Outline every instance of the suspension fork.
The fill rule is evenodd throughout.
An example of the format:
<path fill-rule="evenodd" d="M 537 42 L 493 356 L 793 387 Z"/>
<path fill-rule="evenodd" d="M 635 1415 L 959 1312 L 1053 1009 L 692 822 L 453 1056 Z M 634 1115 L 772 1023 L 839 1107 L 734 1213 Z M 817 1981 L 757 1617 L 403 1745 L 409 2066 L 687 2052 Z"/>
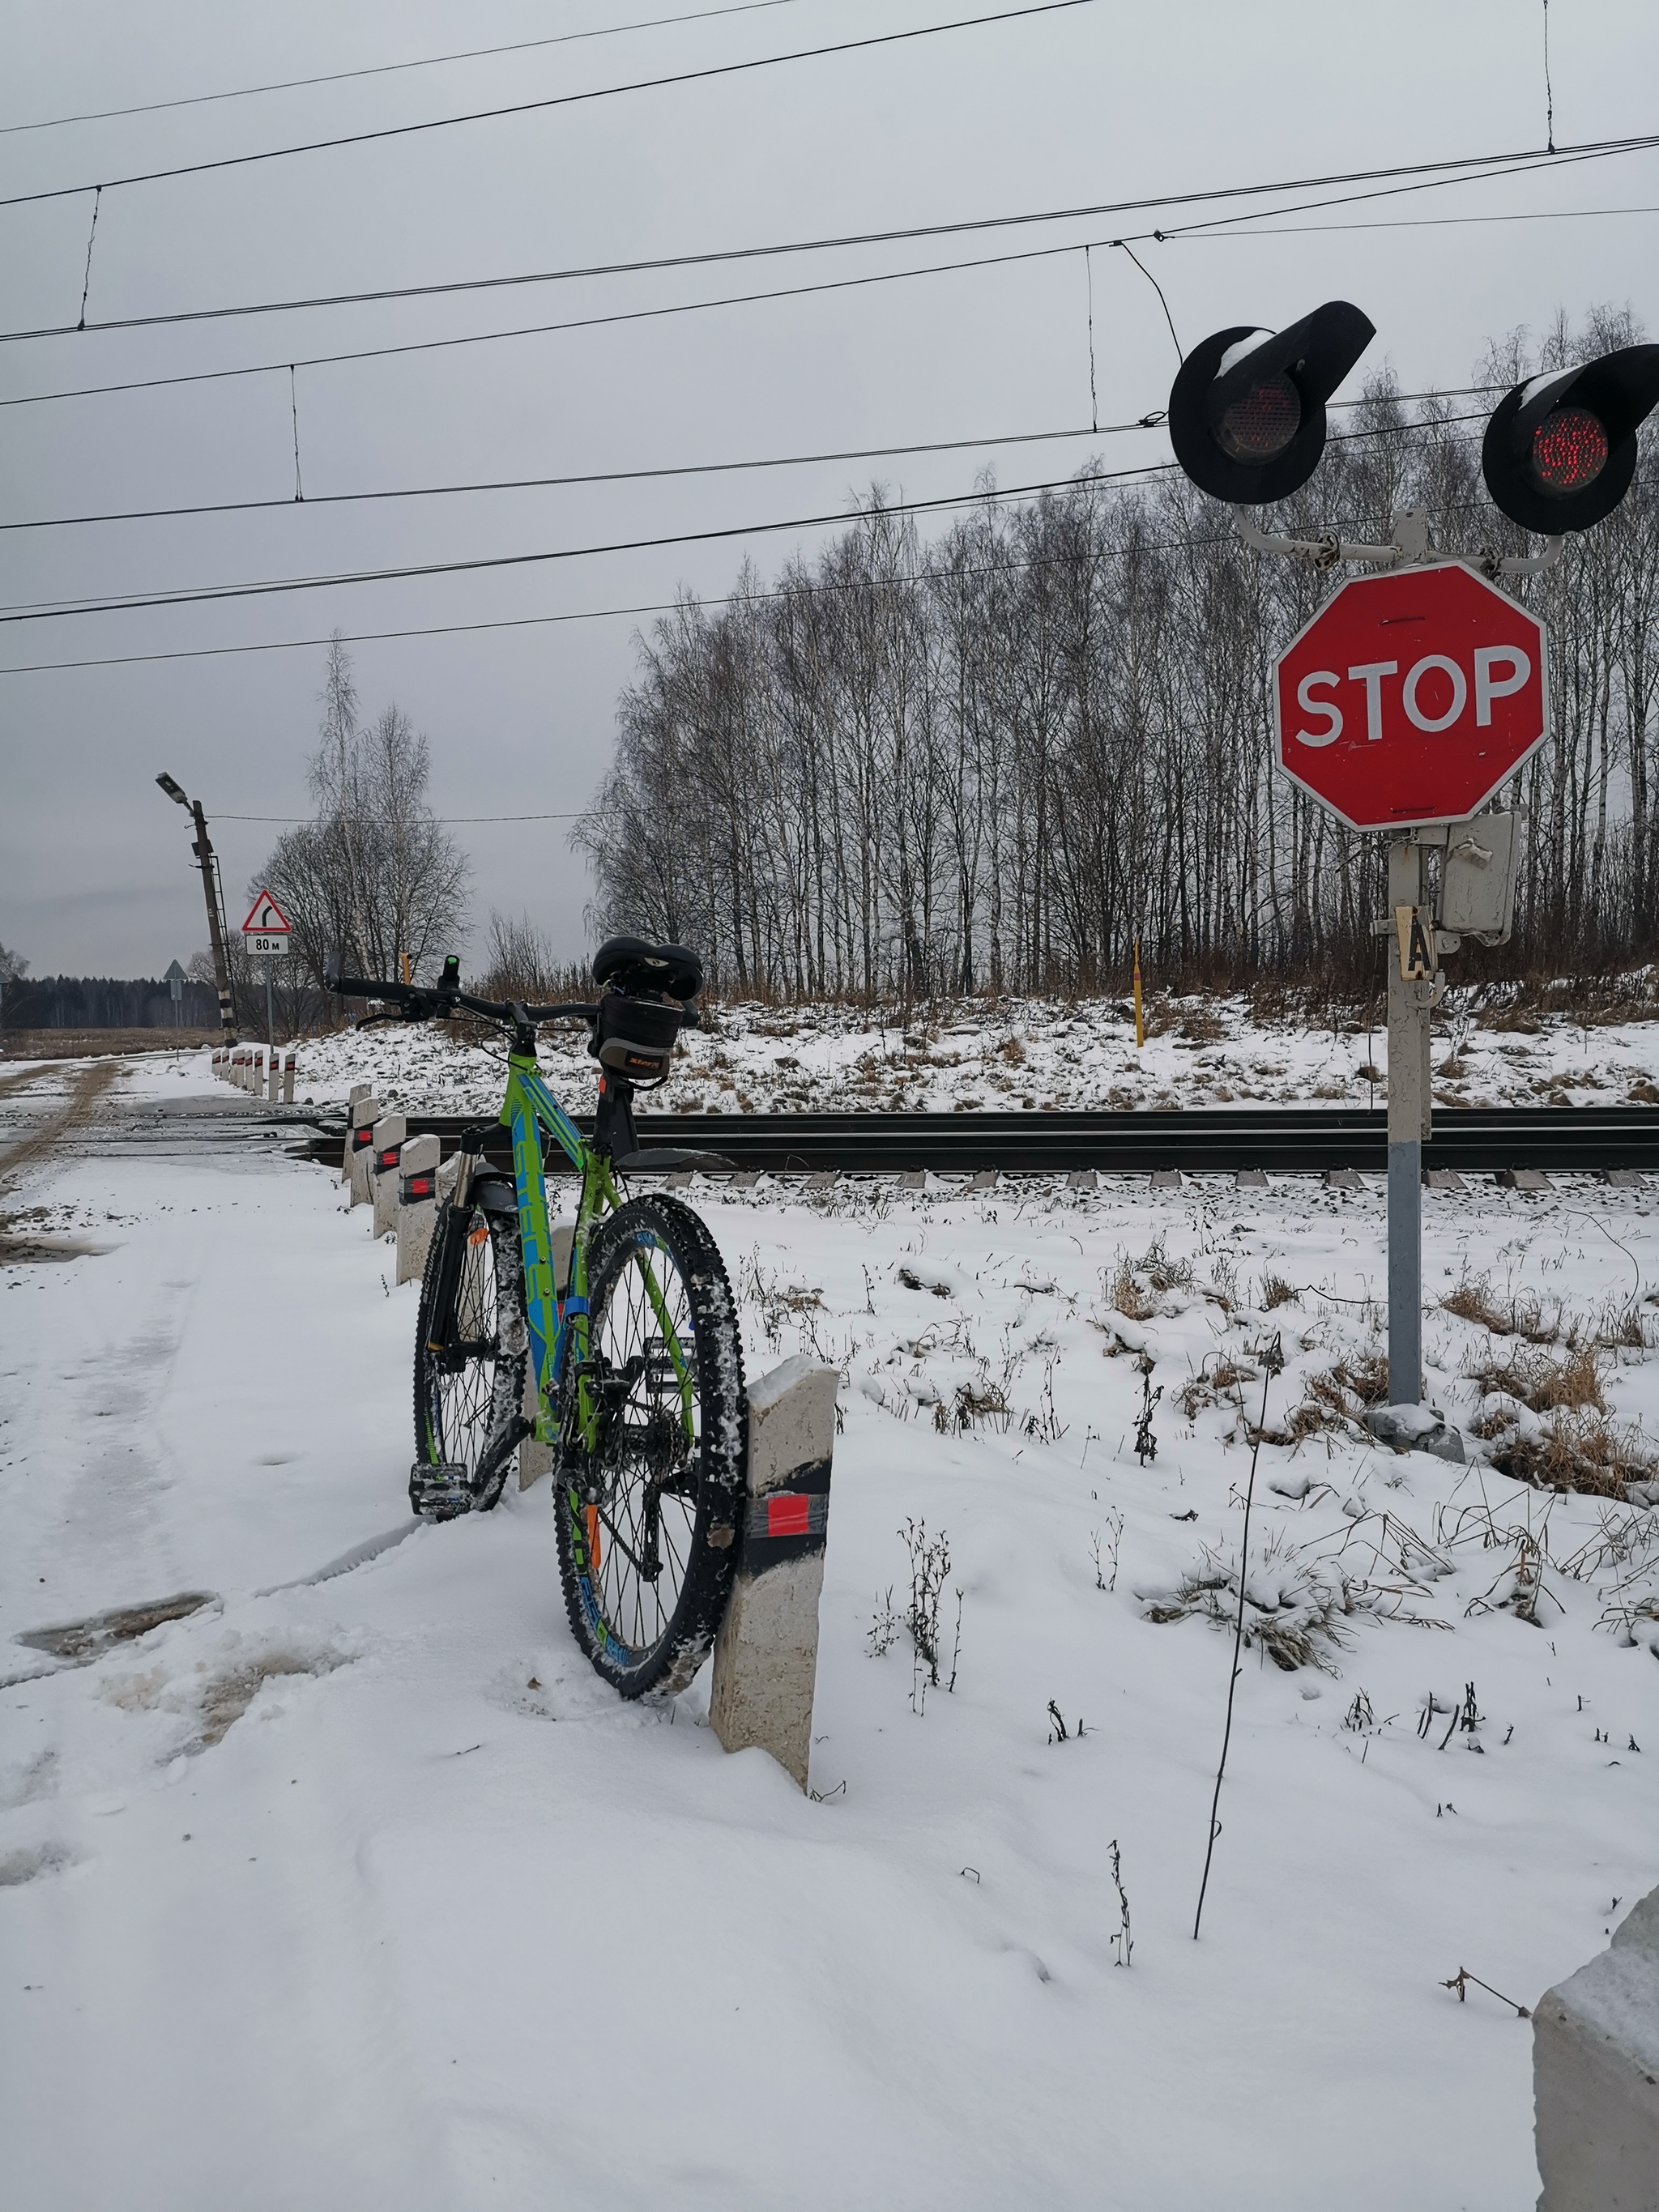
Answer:
<path fill-rule="evenodd" d="M 482 1129 L 468 1128 L 461 1134 L 456 1182 L 448 1206 L 444 1209 L 440 1225 L 439 1272 L 429 1326 L 428 1349 L 441 1355 L 454 1340 L 456 1301 L 466 1249 L 466 1224 L 471 1211 L 471 1194 L 484 1140 Z"/>

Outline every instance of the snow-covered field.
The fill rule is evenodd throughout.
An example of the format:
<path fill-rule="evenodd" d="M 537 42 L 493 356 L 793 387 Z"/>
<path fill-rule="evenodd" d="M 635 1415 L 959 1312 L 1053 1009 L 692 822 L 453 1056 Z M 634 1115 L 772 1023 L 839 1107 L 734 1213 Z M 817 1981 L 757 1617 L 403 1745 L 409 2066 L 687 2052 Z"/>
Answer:
<path fill-rule="evenodd" d="M 1158 1001 L 1145 1046 L 1137 1051 L 1127 1009 L 1103 1002 L 974 1004 L 908 1030 L 843 1006 L 720 1008 L 702 1030 L 684 1033 L 675 1078 L 649 1101 L 653 1110 L 721 1111 L 1128 1109 L 1249 1103 L 1382 1104 L 1386 1066 L 1386 1026 L 1354 1029 L 1345 1013 L 1334 1030 L 1257 1024 L 1243 999 Z M 1533 1026 L 1499 1028 L 1454 997 L 1435 1028 L 1436 1099 L 1447 1105 L 1659 1103 L 1659 1019 L 1597 1025 L 1546 1014 Z M 369 1082 L 386 1106 L 495 1115 L 503 1083 L 500 1049 L 457 1045 L 431 1029 L 381 1025 L 305 1042 L 300 1048 L 298 1096 L 343 1105 L 353 1081 Z M 585 1106 L 592 1074 L 583 1028 L 544 1032 L 541 1053 L 556 1091 Z"/>
<path fill-rule="evenodd" d="M 1113 1178 L 1096 1194 L 905 1197 L 873 1185 L 805 1197 L 694 1189 L 739 1286 L 750 1376 L 803 1348 L 843 1368 L 809 1799 L 759 1752 L 726 1756 L 706 1724 L 707 1676 L 668 1711 L 623 1705 L 581 1662 L 562 1621 L 545 1483 L 475 1521 L 420 1528 L 405 1517 L 414 1296 L 324 1169 L 246 1155 L 36 1160 L 3 1200 L 100 1250 L 0 1270 L 0 1510 L 5 1517 L 0 1836 L 7 2201 L 33 2212 L 564 2208 L 946 2208 L 1514 2207 L 1532 2201 L 1530 2025 L 1480 1989 L 1445 1990 L 1461 1966 L 1523 2005 L 1589 1956 L 1659 1869 L 1659 1509 L 1526 1487 L 1482 1456 L 1603 1450 L 1635 1477 L 1659 1433 L 1659 1225 L 1648 1197 L 1563 1176 L 1551 1194 L 1425 1195 L 1425 1251 L 1428 1352 L 1434 1394 L 1453 1423 L 1492 1432 L 1469 1466 L 1373 1447 L 1353 1418 L 1381 1348 L 1382 1195 L 1210 1177 L 1170 1194 Z M 1201 1940 L 1192 1940 L 1232 1643 L 1243 1503 L 1266 1394 L 1245 1582 L 1249 1631 Z M 190 1590 L 210 1602 L 73 1666 L 12 1638 Z M 907 1634 L 912 1522 L 947 1543 L 935 1686 Z M 1545 1067 L 1613 1068 L 1610 1034 L 1520 1039 Z M 149 1060 L 119 1094 L 190 1092 L 200 1068 Z M 384 1048 L 426 1081 L 401 1032 L 368 1032 L 342 1074 Z M 1093 1048 L 1033 1022 L 1045 1068 Z M 823 1041 L 750 1034 L 746 1066 Z M 1010 1063 L 945 1036 L 975 1075 Z"/>

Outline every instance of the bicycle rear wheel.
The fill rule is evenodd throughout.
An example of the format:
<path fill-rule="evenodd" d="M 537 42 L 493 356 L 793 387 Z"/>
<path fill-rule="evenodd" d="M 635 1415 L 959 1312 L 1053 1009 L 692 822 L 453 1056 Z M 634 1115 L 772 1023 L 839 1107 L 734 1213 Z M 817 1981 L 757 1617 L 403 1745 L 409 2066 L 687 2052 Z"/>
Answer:
<path fill-rule="evenodd" d="M 410 1482 L 411 1505 L 427 1517 L 450 1517 L 456 1512 L 489 1510 L 499 1501 L 522 1428 L 521 1410 L 528 1351 L 518 1223 L 510 1203 L 485 1206 L 480 1192 L 469 1209 L 442 1206 L 425 1267 L 417 1315 L 414 1374 L 416 1466 Z M 423 1467 L 451 1469 L 453 1501 L 434 1504 L 433 1489 L 420 1480 Z"/>
<path fill-rule="evenodd" d="M 711 1646 L 730 1594 L 747 1448 L 747 1403 L 734 1303 L 718 1250 L 702 1221 L 678 1200 L 656 1195 L 629 1200 L 602 1224 L 589 1245 L 587 1360 L 563 1382 L 565 1415 L 555 1489 L 561 1574 L 572 1631 L 597 1671 L 626 1697 L 672 1695 L 690 1683 Z M 576 1401 L 581 1380 L 594 1414 L 588 1436 L 581 1436 Z"/>

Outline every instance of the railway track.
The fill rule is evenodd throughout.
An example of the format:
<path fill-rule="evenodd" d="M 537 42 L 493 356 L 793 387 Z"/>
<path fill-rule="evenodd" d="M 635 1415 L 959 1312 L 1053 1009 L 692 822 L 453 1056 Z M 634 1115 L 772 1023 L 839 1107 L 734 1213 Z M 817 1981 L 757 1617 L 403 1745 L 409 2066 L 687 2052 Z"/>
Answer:
<path fill-rule="evenodd" d="M 640 1115 L 636 1122 L 642 1150 L 668 1146 L 720 1154 L 739 1170 L 796 1176 L 820 1172 L 1051 1173 L 1088 1168 L 1121 1174 L 1175 1169 L 1189 1173 L 1251 1170 L 1304 1174 L 1344 1169 L 1382 1173 L 1386 1164 L 1386 1117 L 1382 1110 L 1300 1108 L 1229 1108 L 1135 1113 L 1014 1111 L 949 1114 Z M 1637 1170 L 1659 1174 L 1659 1108 L 1439 1109 L 1424 1166 L 1468 1174 L 1523 1169 L 1569 1171 Z M 410 1134 L 436 1133 L 447 1157 L 469 1117 L 409 1113 Z M 295 1150 L 319 1161 L 338 1162 L 345 1129 L 331 1124 Z M 511 1169 L 510 1144 L 505 1129 L 490 1133 L 488 1156 Z M 550 1171 L 565 1164 L 555 1152 Z"/>

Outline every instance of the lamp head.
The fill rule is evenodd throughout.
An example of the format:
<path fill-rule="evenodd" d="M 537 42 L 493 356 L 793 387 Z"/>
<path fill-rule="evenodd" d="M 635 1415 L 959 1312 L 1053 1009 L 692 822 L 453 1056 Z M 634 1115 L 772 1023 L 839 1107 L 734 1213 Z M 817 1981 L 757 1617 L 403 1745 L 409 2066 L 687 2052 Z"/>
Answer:
<path fill-rule="evenodd" d="M 165 771 L 156 775 L 155 781 L 168 797 L 181 805 L 188 806 L 190 803 L 185 793 L 174 779 Z"/>

